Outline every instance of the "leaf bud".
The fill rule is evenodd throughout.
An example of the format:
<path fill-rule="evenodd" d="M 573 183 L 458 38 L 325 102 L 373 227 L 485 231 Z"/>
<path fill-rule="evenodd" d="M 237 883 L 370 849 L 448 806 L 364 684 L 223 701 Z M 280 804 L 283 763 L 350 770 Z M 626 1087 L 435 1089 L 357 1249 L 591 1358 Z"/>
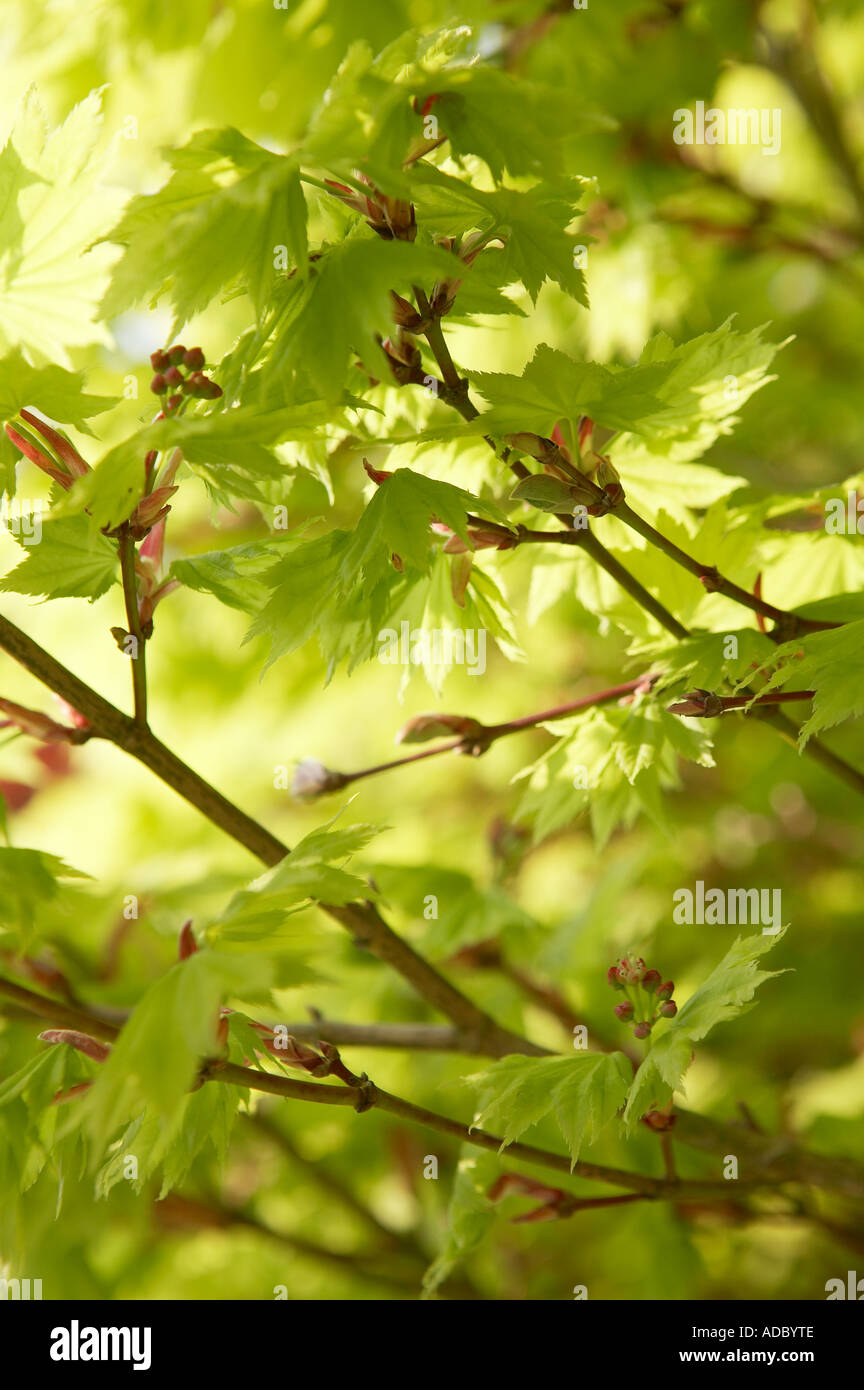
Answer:
<path fill-rule="evenodd" d="M 304 759 L 298 763 L 294 773 L 291 788 L 292 796 L 299 800 L 312 800 L 321 795 L 342 788 L 349 780 L 345 774 L 326 767 L 315 759 Z"/>
<path fill-rule="evenodd" d="M 66 1044 L 99 1062 L 105 1062 L 111 1053 L 111 1048 L 99 1040 L 76 1030 L 58 1029 L 51 1029 L 42 1032 L 38 1035 L 40 1039 L 52 1044 Z"/>
<path fill-rule="evenodd" d="M 178 960 L 182 961 L 197 953 L 198 948 L 192 928 L 192 923 L 191 919 L 185 922 L 181 930 L 178 943 Z"/>

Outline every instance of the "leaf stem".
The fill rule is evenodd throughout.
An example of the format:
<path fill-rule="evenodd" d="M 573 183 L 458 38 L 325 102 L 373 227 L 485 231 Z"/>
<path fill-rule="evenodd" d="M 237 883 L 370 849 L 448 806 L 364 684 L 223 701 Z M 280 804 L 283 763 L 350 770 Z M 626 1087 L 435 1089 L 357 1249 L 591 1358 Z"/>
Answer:
<path fill-rule="evenodd" d="M 131 655 L 135 722 L 143 728 L 147 727 L 146 639 L 141 625 L 138 604 L 137 578 L 135 569 L 136 546 L 127 522 L 121 529 L 118 538 L 118 550 L 129 634 L 134 640 L 134 651 Z"/>

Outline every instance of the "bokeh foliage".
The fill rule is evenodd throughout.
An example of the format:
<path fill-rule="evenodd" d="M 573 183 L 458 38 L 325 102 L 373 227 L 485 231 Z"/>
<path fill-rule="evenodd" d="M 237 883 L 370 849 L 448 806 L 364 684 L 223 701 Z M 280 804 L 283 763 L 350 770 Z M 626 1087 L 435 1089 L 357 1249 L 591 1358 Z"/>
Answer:
<path fill-rule="evenodd" d="M 306 902 L 361 896 L 371 875 L 390 922 L 498 1020 L 554 1050 L 571 1048 L 567 1032 L 523 981 L 555 986 L 592 1035 L 619 1049 L 633 1040 L 613 1016 L 607 966 L 633 949 L 690 997 L 733 946 L 735 927 L 674 924 L 672 891 L 695 883 L 782 888 L 785 932 L 764 968 L 785 972 L 697 1049 L 683 1095 L 690 1109 L 731 1121 L 743 1100 L 757 1123 L 825 1154 L 864 1159 L 864 1019 L 858 986 L 864 829 L 862 796 L 755 719 L 681 720 L 654 704 L 602 709 L 498 742 L 481 758 L 435 757 L 304 806 L 283 785 L 301 758 L 348 772 L 392 759 L 396 730 L 430 709 L 504 722 L 663 668 L 674 691 L 738 681 L 776 654 L 749 611 L 704 588 L 610 516 L 596 522 L 599 537 L 682 622 L 712 636 L 680 645 L 576 548 L 533 545 L 476 554 L 465 608 L 453 602 L 454 558 L 430 547 L 429 510 L 463 533 L 465 513 L 550 525 L 509 501 L 510 482 L 480 434 L 576 428 L 585 413 L 618 432 L 610 451 L 634 507 L 680 544 L 786 610 L 861 591 L 861 536 L 826 534 L 823 502 L 860 486 L 860 384 L 864 370 L 864 188 L 861 157 L 864 18 L 859 5 L 799 0 L 590 0 L 585 10 L 533 0 L 465 1 L 449 16 L 428 0 L 308 0 L 301 4 L 5 0 L 0 221 L 0 401 L 5 421 L 24 404 L 42 408 L 100 468 L 68 498 L 3 594 L 1 611 L 115 703 L 128 708 L 128 670 L 108 630 L 122 619 L 122 597 L 96 525 L 116 522 L 152 434 L 149 352 L 175 338 L 203 345 L 229 408 L 176 437 L 187 457 L 167 527 L 167 556 L 182 587 L 160 605 L 148 659 L 153 728 L 190 765 L 293 846 L 351 801 L 329 832 L 368 822 L 379 834 L 333 843 L 310 881 L 281 882 L 264 903 L 242 895 L 259 866 L 137 764 L 98 740 L 50 760 L 25 736 L 2 746 L 10 847 L 0 868 L 3 973 L 20 975 L 23 957 L 54 963 L 89 1006 L 135 1012 L 136 1027 L 85 1109 L 49 1105 L 52 1094 L 98 1074 L 98 1063 L 35 1043 L 32 1020 L 10 1016 L 0 1026 L 2 1077 L 34 1070 L 0 1097 L 0 1254 L 8 1274 L 43 1278 L 45 1298 L 265 1298 L 416 1298 L 424 1266 L 466 1245 L 471 1291 L 487 1299 L 648 1298 L 816 1298 L 853 1257 L 830 1223 L 861 1235 L 863 1204 L 807 1194 L 809 1220 L 769 1194 L 750 1208 L 640 1203 L 541 1224 L 512 1224 L 525 1198 L 490 1207 L 486 1195 L 501 1171 L 547 1174 L 371 1113 L 251 1101 L 283 1140 L 237 1110 L 238 1094 L 213 1084 L 185 1094 L 220 999 L 259 1019 L 432 1022 L 428 1004 Z M 379 354 L 372 386 L 356 359 L 387 326 L 389 292 L 445 278 L 454 258 L 433 240 L 479 226 L 506 231 L 468 273 L 444 333 L 490 419 L 472 428 L 416 386 L 395 387 Z M 862 769 L 860 623 L 811 639 L 792 678 L 819 689 L 809 729 Z M 490 1065 L 484 1058 L 343 1048 L 348 1065 L 419 1104 L 468 1118 L 478 1097 L 464 1079 Z M 403 621 L 489 630 L 487 670 L 406 671 L 374 660 L 378 629 Z M 782 111 L 782 151 L 673 144 L 673 111 L 696 103 Z M 386 243 L 321 187 L 298 176 L 350 178 L 355 167 L 417 207 L 417 242 Z M 595 1162 L 660 1174 L 657 1135 L 607 1124 L 581 1151 Z M 400 165 L 431 94 L 452 142 L 406 172 Z M 4 656 L 0 696 L 47 709 L 47 697 Z M 331 1184 L 346 1188 L 400 1237 L 369 1267 L 377 1234 Z M 720 1158 L 675 1146 L 681 1177 L 719 1178 Z M 180 927 L 189 918 L 209 948 L 173 971 Z M 398 499 L 363 473 L 364 456 L 375 469 L 413 469 Z M 48 500 L 47 479 L 20 462 L 18 497 Z M 527 1138 L 561 1150 L 555 1115 L 544 1115 Z M 717 662 L 717 634 L 738 635 L 741 659 Z M 273 242 L 306 274 L 270 273 Z M 142 1181 L 127 1181 L 117 1155 L 140 1155 Z M 22 562 L 18 544 L 2 536 L 4 573 Z M 572 774 L 586 763 L 600 781 L 580 791 Z M 11 489 L 17 452 L 4 440 L 2 462 Z M 289 535 L 271 529 L 275 507 L 288 510 Z M 567 1191 L 593 1197 L 602 1190 L 575 1177 Z M 439 1157 L 439 1180 L 423 1179 L 425 1156 Z M 507 969 L 481 964 L 492 940 Z"/>

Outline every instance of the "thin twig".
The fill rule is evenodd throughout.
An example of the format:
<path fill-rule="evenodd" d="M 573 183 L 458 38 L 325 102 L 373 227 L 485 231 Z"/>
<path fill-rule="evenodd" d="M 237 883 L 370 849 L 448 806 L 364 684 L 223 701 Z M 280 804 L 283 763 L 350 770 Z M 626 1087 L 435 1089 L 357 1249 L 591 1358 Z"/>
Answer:
<path fill-rule="evenodd" d="M 186 765 L 145 726 L 140 725 L 105 700 L 4 617 L 0 616 L 0 646 L 43 683 L 60 695 L 89 720 L 95 736 L 101 736 L 138 760 L 207 818 L 270 867 L 290 853 L 289 848 Z M 371 901 L 337 905 L 320 902 L 315 904 L 353 935 L 354 940 L 398 971 L 429 1002 L 469 1036 L 494 1049 L 499 1057 L 515 1051 L 527 1055 L 546 1055 L 548 1051 L 504 1028 L 464 995 L 389 927 Z"/>
<path fill-rule="evenodd" d="M 784 641 L 801 633 L 821 631 L 838 627 L 843 624 L 803 618 L 774 606 L 726 578 L 713 566 L 707 565 L 691 556 L 665 537 L 628 505 L 624 500 L 613 508 L 613 514 L 677 564 L 700 580 L 707 592 L 720 594 L 775 622 Z"/>
<path fill-rule="evenodd" d="M 450 752 L 477 755 L 487 750 L 492 743 L 509 735 L 525 731 L 589 708 L 598 707 L 618 700 L 650 686 L 652 677 L 642 677 L 597 693 L 530 715 L 493 725 L 476 725 L 471 732 L 419 752 L 351 772 L 338 772 L 333 775 L 338 778 L 339 789 L 356 781 L 442 754 Z"/>
<path fill-rule="evenodd" d="M 374 1108 L 488 1151 L 498 1152 L 504 1143 L 502 1139 L 410 1102 L 377 1087 L 365 1077 L 355 1079 L 358 1084 L 334 1085 L 324 1082 L 304 1081 L 215 1058 L 203 1060 L 199 1074 L 199 1081 L 227 1084 L 309 1103 L 355 1109 L 359 1114 Z M 666 1195 L 668 1185 L 661 1179 L 580 1161 L 573 1165 L 568 1157 L 519 1143 L 509 1145 L 510 1156 L 588 1179 L 658 1196 Z M 64 1005 L 0 977 L 0 993 L 38 1016 L 71 1025 L 77 1030 L 114 1042 L 122 1029 L 81 1010 L 70 1010 Z M 722 1189 L 722 1184 L 694 1182 L 687 1189 L 693 1196 L 709 1195 Z"/>

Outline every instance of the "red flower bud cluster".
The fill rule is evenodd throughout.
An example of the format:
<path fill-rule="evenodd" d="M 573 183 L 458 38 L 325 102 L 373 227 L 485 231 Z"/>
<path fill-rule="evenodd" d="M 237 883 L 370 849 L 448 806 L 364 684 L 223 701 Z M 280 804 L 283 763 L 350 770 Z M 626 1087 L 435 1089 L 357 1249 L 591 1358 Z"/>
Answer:
<path fill-rule="evenodd" d="M 198 346 L 187 350 L 181 343 L 164 350 L 157 350 L 151 354 L 150 360 L 155 372 L 150 384 L 151 391 L 163 399 L 163 409 L 167 415 L 176 410 L 185 396 L 201 399 L 216 399 L 222 395 L 222 389 L 204 374 L 205 357 L 202 349 Z M 187 376 L 181 368 L 186 369 Z"/>
<path fill-rule="evenodd" d="M 655 1023 L 661 1018 L 673 1018 L 677 1012 L 677 1005 L 672 998 L 674 984 L 670 981 L 663 982 L 660 973 L 653 969 L 646 969 L 644 959 L 626 955 L 607 970 L 607 981 L 613 988 L 626 994 L 626 1000 L 614 1007 L 614 1012 L 620 1021 L 631 1023 L 635 1037 L 642 1039 L 649 1036 Z"/>

